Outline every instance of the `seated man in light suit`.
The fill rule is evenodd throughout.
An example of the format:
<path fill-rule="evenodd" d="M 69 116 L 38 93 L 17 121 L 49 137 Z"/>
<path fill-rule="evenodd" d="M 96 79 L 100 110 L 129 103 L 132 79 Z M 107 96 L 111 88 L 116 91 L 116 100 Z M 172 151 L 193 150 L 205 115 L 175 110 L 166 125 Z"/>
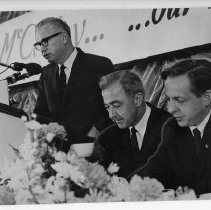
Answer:
<path fill-rule="evenodd" d="M 166 119 L 172 116 L 167 112 L 153 106 L 149 103 L 145 102 L 145 93 L 142 82 L 138 76 L 138 75 L 127 70 L 122 71 L 117 71 L 101 78 L 99 85 L 101 89 L 105 107 L 109 114 L 109 117 L 116 123 L 109 127 L 102 132 L 98 138 L 93 152 L 89 160 L 98 162 L 107 168 L 111 162 L 116 163 L 120 168 L 118 175 L 124 177 L 125 177 L 133 171 L 146 163 L 147 159 L 156 151 L 161 139 L 161 128 Z"/>
<path fill-rule="evenodd" d="M 195 190 L 196 194 L 209 193 L 211 192 L 211 121 L 210 117 L 211 111 L 211 63 L 206 60 L 201 59 L 199 60 L 186 59 L 175 64 L 171 67 L 163 71 L 161 75 L 165 84 L 165 91 L 169 101 L 169 110 L 173 115 L 173 117 L 167 120 L 163 127 L 162 134 L 162 140 L 158 150 L 148 161 L 148 163 L 142 168 L 131 174 L 128 179 L 137 173 L 141 176 L 147 176 L 156 178 L 163 183 L 166 188 L 172 188 L 176 189 L 179 186 L 186 186 Z"/>

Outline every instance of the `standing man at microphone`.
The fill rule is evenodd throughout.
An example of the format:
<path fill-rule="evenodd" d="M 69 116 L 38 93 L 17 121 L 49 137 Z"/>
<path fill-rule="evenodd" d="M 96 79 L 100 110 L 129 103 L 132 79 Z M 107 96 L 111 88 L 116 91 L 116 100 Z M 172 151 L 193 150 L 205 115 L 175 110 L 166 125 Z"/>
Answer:
<path fill-rule="evenodd" d="M 51 17 L 41 21 L 36 25 L 35 32 L 35 36 L 36 42 L 34 46 L 37 50 L 41 51 L 42 55 L 48 60 L 49 64 L 43 68 L 39 83 L 39 94 L 34 112 L 38 114 L 52 119 L 65 126 L 69 138 L 72 143 L 77 143 L 91 141 L 97 136 L 98 132 L 102 130 L 107 126 L 111 124 L 111 122 L 104 108 L 101 92 L 98 86 L 98 81 L 100 77 L 113 71 L 113 63 L 107 58 L 95 55 L 85 53 L 79 48 L 74 47 L 71 40 L 71 36 L 70 27 L 62 19 Z"/>

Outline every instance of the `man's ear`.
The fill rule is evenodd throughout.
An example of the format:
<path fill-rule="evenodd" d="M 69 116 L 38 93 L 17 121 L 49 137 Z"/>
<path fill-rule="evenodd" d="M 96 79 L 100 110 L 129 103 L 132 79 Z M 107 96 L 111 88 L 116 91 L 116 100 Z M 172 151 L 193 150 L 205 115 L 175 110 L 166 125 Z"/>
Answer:
<path fill-rule="evenodd" d="M 64 33 L 63 38 L 63 43 L 66 44 L 67 44 L 68 40 L 68 36 L 66 32 L 62 32 Z"/>
<path fill-rule="evenodd" d="M 136 95 L 135 93 L 134 100 L 134 101 L 137 107 L 141 106 L 143 102 L 144 98 L 144 97 L 142 93 L 137 93 Z"/>
<path fill-rule="evenodd" d="M 206 107 L 211 106 L 211 90 L 206 90 L 204 94 L 203 95 L 203 102 L 205 106 Z"/>

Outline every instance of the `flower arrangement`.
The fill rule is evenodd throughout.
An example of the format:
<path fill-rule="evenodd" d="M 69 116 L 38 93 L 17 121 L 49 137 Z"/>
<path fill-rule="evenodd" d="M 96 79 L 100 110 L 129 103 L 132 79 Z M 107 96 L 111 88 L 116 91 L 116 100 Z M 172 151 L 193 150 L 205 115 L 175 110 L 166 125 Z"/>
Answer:
<path fill-rule="evenodd" d="M 14 160 L 8 160 L 4 165 L 0 173 L 0 204 L 41 204 L 62 203 L 85 202 L 103 202 L 126 201 L 140 201 L 163 200 L 173 200 L 183 198 L 195 199 L 196 197 L 194 192 L 190 190 L 183 192 L 181 191 L 176 194 L 173 190 L 165 193 L 163 185 L 156 180 L 147 177 L 143 179 L 136 175 L 129 182 L 125 179 L 114 175 L 119 169 L 117 165 L 112 163 L 107 170 L 97 163 L 90 163 L 84 158 L 79 158 L 71 147 L 67 154 L 56 149 L 54 142 L 54 137 L 59 137 L 64 140 L 66 134 L 65 129 L 56 123 L 44 124 L 42 125 L 36 121 L 36 116 L 32 116 L 32 120 L 28 121 L 24 118 L 25 126 L 29 129 L 23 143 L 17 149 L 13 148 L 18 157 Z"/>

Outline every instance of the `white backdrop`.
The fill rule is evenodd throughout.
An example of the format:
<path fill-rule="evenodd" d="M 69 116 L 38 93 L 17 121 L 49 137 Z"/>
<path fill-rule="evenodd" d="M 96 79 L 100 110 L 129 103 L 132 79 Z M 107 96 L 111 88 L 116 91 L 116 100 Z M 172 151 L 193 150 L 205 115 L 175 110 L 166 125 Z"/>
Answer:
<path fill-rule="evenodd" d="M 0 25 L 0 62 L 8 64 L 15 62 L 36 62 L 42 65 L 46 65 L 46 62 L 39 53 L 34 50 L 33 45 L 35 41 L 34 34 L 34 25 L 44 18 L 52 16 L 56 17 L 60 17 L 66 21 L 71 27 L 73 43 L 77 46 L 81 47 L 84 51 L 109 57 L 114 64 L 142 58 L 153 55 L 180 49 L 197 45 L 205 44 L 211 42 L 211 9 L 204 7 L 205 8 L 173 9 L 136 9 L 91 10 L 45 11 L 34 11 L 8 21 Z M 0 79 L 12 73 L 8 71 L 4 74 L 0 75 Z M 0 67 L 0 71 L 4 71 L 5 67 Z"/>

